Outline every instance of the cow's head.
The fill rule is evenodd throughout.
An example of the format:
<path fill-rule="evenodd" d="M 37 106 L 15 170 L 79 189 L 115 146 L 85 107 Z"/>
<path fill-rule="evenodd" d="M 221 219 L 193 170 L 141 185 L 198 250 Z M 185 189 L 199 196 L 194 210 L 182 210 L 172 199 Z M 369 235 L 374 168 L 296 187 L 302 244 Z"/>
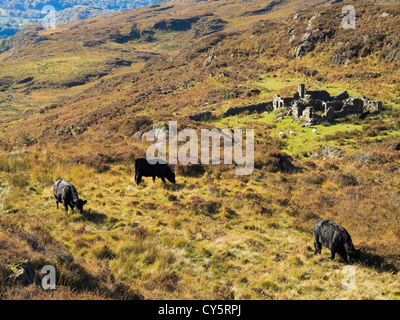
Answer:
<path fill-rule="evenodd" d="M 347 258 L 349 263 L 352 264 L 353 264 L 355 260 L 358 260 L 360 256 L 360 251 L 361 251 L 359 248 L 358 250 L 354 250 L 350 252 L 347 253 Z"/>
<path fill-rule="evenodd" d="M 174 184 L 176 183 L 175 177 L 175 173 L 169 168 L 169 170 L 167 172 L 166 177 L 168 181 Z"/>
<path fill-rule="evenodd" d="M 78 212 L 82 214 L 83 212 L 83 206 L 88 202 L 85 200 L 79 199 L 78 201 L 74 202 L 73 201 L 73 205 L 77 208 Z"/>

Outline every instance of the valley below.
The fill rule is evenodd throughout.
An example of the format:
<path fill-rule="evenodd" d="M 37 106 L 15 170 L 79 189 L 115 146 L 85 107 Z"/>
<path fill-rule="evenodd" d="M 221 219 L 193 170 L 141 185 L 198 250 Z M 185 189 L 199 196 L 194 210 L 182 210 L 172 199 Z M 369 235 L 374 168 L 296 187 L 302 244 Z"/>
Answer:
<path fill-rule="evenodd" d="M 194 300 L 202 299 L 231 300 L 390 300 L 400 298 L 400 236 L 400 34 L 400 6 L 398 1 L 359 1 L 287 0 L 267 2 L 258 0 L 186 1 L 143 4 L 143 7 L 97 16 L 62 23 L 54 29 L 44 29 L 40 23 L 31 24 L 0 41 L 0 298 L 4 300 L 25 299 L 95 300 L 99 299 Z M 154 142 L 146 140 L 146 133 L 167 130 L 175 122 L 179 132 L 187 130 L 200 137 L 202 130 L 254 130 L 254 167 L 250 174 L 237 176 L 238 163 L 224 164 L 224 150 L 209 148 L 211 158 L 222 155 L 220 164 L 184 163 L 170 164 L 177 178 L 174 184 L 145 176 L 139 186 L 135 180 L 135 160 L 144 157 Z M 331 220 L 347 229 L 356 248 L 361 250 L 360 259 L 350 266 L 338 256 L 331 262 L 329 249 L 324 247 L 320 255 L 314 255 L 314 224 L 319 218 Z M 70 181 L 87 203 L 82 213 L 57 209 L 52 187 L 57 177 Z M 41 269 L 48 264 L 56 269 L 56 290 L 47 290 L 27 276 L 29 272 L 42 279 Z M 342 8 L 348 5 L 355 10 L 356 28 L 350 29 L 343 25 L 349 13 Z M 343 105 L 358 106 L 357 112 L 344 112 Z M 306 99 L 307 92 L 326 96 Z M 350 269 L 353 286 L 346 286 Z M 380 101 L 372 109 L 366 101 Z M 184 147 L 187 140 L 178 140 L 178 148 Z M 273 105 L 279 94 L 281 106 Z"/>

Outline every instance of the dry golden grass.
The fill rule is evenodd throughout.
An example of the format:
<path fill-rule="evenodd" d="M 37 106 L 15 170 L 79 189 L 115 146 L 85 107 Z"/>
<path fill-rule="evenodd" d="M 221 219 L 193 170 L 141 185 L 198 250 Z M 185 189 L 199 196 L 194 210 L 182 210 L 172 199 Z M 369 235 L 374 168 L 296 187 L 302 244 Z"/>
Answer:
<path fill-rule="evenodd" d="M 397 11 L 377 30 L 370 24 L 371 18 L 363 11 L 359 29 L 350 35 L 335 27 L 336 36 L 299 60 L 293 58 L 294 45 L 289 45 L 289 27 L 296 27 L 296 34 L 301 34 L 308 19 L 320 9 L 329 19 L 320 22 L 321 31 L 329 28 L 342 4 L 303 10 L 301 20 L 292 20 L 297 1 L 285 2 L 284 9 L 247 19 L 237 16 L 246 10 L 240 2 L 224 4 L 214 3 L 178 4 L 174 10 L 149 14 L 143 9 L 114 16 L 108 21 L 97 18 L 63 27 L 54 34 L 44 33 L 50 40 L 27 46 L 13 58 L 5 61 L 0 71 L 20 82 L 31 69 L 41 85 L 14 84 L 17 104 L 1 103 L 2 110 L 8 114 L 0 120 L 0 232 L 0 297 L 6 299 L 234 299 L 397 299 L 400 293 L 398 274 L 400 250 L 397 244 L 400 235 L 398 189 L 398 139 L 399 131 L 398 62 L 384 63 L 384 43 L 392 40 L 391 28 L 399 21 Z M 177 184 L 164 186 L 157 180 L 155 184 L 148 178 L 138 187 L 134 182 L 134 159 L 145 155 L 149 143 L 131 139 L 132 134 L 168 120 L 178 120 L 179 128 L 254 128 L 256 133 L 255 170 L 251 176 L 238 177 L 231 166 L 176 166 Z M 313 88 L 327 89 L 334 94 L 346 89 L 353 95 L 366 94 L 385 101 L 385 112 L 362 120 L 350 117 L 335 124 L 320 126 L 317 137 L 289 119 L 276 119 L 272 113 L 254 118 L 244 115 L 222 119 L 218 117 L 226 108 L 270 99 L 274 93 L 291 95 L 301 80 Z M 125 32 L 127 20 L 136 20 L 141 30 L 147 30 L 156 22 L 180 12 L 183 18 L 213 10 L 229 22 L 224 32 L 198 37 L 192 29 L 184 33 L 156 31 L 154 42 L 129 41 L 121 44 L 109 39 L 111 26 Z M 313 254 L 313 224 L 319 218 L 330 219 L 344 226 L 351 234 L 356 247 L 362 249 L 362 259 L 355 265 L 357 289 L 347 291 L 342 287 L 344 263 L 339 259 L 331 262 L 326 248 L 319 257 Z M 30 258 L 37 271 L 45 264 L 55 265 L 59 275 L 56 292 L 10 282 L 11 264 Z M 76 186 L 81 197 L 88 200 L 84 215 L 57 210 L 52 192 L 52 185 L 57 176 L 69 180 Z M 350 41 L 364 32 L 381 35 L 385 40 L 366 44 L 352 65 L 333 67 L 329 59 L 338 41 Z M 309 159 L 309 154 L 328 143 L 345 150 L 345 157 L 331 160 Z M 204 123 L 187 120 L 186 115 L 207 109 L 212 110 L 215 117 Z M 98 33 L 104 42 L 90 49 L 81 44 Z M 297 137 L 278 139 L 277 131 L 298 130 Z M 292 156 L 293 170 L 285 172 L 281 161 L 289 161 L 286 152 Z M 375 15 L 389 8 L 368 3 Z M 37 251 L 27 239 L 35 239 L 45 250 Z M 369 49 L 382 45 L 376 55 L 362 55 Z M 118 65 L 117 57 L 132 62 L 130 67 Z M 258 1 L 251 4 L 254 11 L 266 5 Z M 217 58 L 204 65 L 212 49 Z M 84 79 L 81 85 L 68 88 L 72 81 Z M 36 105 L 24 113 L 28 104 L 37 100 Z M 277 20 L 256 22 L 271 17 Z"/>
<path fill-rule="evenodd" d="M 99 173 L 83 165 L 73 165 L 45 160 L 45 155 L 26 153 L 7 160 L 7 155 L 1 158 L 2 195 L 2 243 L 12 243 L 13 251 L 3 249 L 1 264 L 3 274 L 10 274 L 7 264 L 30 257 L 39 270 L 44 263 L 56 265 L 61 274 L 59 289 L 50 294 L 31 287 L 10 286 L 2 294 L 5 299 L 33 298 L 34 294 L 45 299 L 129 298 L 129 290 L 150 299 L 396 299 L 399 293 L 398 284 L 399 253 L 397 243 L 400 230 L 397 217 L 398 205 L 393 196 L 399 180 L 391 172 L 368 166 L 342 165 L 336 170 L 326 170 L 322 161 L 314 170 L 294 173 L 257 171 L 250 177 L 239 179 L 229 170 L 224 172 L 212 167 L 201 177 L 177 176 L 177 185 L 164 186 L 158 179 L 155 184 L 149 178 L 139 187 L 134 184 L 132 167 L 128 165 L 112 165 L 110 171 Z M 346 227 L 351 234 L 356 247 L 363 250 L 361 261 L 356 264 L 356 290 L 346 290 L 342 288 L 344 262 L 338 259 L 331 263 L 328 250 L 324 249 L 321 256 L 314 256 L 312 227 L 318 217 L 331 219 Z M 52 182 L 59 175 L 75 184 L 81 197 L 88 200 L 84 215 L 57 210 L 52 194 Z M 38 253 L 16 235 L 22 231 L 34 235 L 46 251 Z M 74 260 L 69 265 L 47 255 L 56 247 Z M 112 292 L 102 289 L 110 281 L 114 283 Z"/>

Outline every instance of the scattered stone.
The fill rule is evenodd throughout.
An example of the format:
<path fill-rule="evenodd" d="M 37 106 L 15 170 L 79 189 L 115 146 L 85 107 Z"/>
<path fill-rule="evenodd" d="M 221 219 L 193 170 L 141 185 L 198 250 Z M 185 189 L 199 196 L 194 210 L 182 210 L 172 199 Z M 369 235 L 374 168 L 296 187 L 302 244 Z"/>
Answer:
<path fill-rule="evenodd" d="M 295 48 L 295 57 L 298 59 L 302 58 L 305 54 L 306 53 L 312 49 L 312 46 L 310 42 L 307 41 L 302 43 Z"/>
<path fill-rule="evenodd" d="M 321 150 L 314 152 L 310 155 L 310 158 L 322 158 L 323 160 L 330 159 L 334 159 L 343 157 L 345 153 L 342 149 L 329 145 L 325 145 Z"/>
<path fill-rule="evenodd" d="M 342 53 L 336 53 L 332 54 L 330 58 L 332 63 L 338 66 L 347 66 L 351 63 L 351 59 L 349 58 L 348 57 L 348 53 L 346 52 Z"/>
<path fill-rule="evenodd" d="M 288 42 L 290 45 L 296 38 L 297 37 L 293 34 L 290 38 Z"/>
<path fill-rule="evenodd" d="M 353 159 L 359 163 L 361 165 L 366 165 L 372 163 L 374 159 L 374 153 L 370 152 L 362 152 L 355 155 L 354 155 Z"/>
<path fill-rule="evenodd" d="M 203 66 L 205 67 L 211 63 L 216 57 L 215 55 L 211 55 L 203 62 Z"/>

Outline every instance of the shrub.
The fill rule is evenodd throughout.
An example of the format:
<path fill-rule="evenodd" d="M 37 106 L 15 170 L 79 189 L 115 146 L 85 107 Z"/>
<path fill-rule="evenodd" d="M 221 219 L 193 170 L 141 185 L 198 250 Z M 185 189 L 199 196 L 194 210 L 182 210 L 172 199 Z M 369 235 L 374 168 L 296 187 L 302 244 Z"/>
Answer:
<path fill-rule="evenodd" d="M 95 248 L 93 251 L 94 254 L 97 259 L 102 260 L 112 259 L 116 257 L 116 254 L 107 246 L 103 246 L 99 248 Z"/>
<path fill-rule="evenodd" d="M 188 164 L 184 165 L 182 164 L 178 164 L 175 166 L 175 170 L 176 174 L 183 176 L 192 177 L 198 177 L 203 175 L 206 171 L 206 169 L 204 165 L 198 164 Z"/>
<path fill-rule="evenodd" d="M 353 175 L 349 174 L 339 174 L 334 179 L 336 183 L 342 187 L 353 186 L 359 185 L 357 180 Z"/>
<path fill-rule="evenodd" d="M 238 215 L 235 211 L 230 208 L 226 207 L 224 207 L 222 211 L 223 217 L 227 218 L 228 219 L 232 219 L 238 217 Z"/>
<path fill-rule="evenodd" d="M 303 181 L 307 184 L 312 184 L 321 185 L 327 178 L 325 174 L 321 173 L 312 173 L 303 178 Z"/>
<path fill-rule="evenodd" d="M 213 291 L 216 300 L 234 300 L 235 298 L 234 292 L 231 287 L 231 285 L 229 282 L 226 284 L 218 284 L 214 287 Z"/>
<path fill-rule="evenodd" d="M 263 169 L 269 172 L 292 171 L 296 169 L 292 162 L 293 158 L 287 154 L 276 149 L 268 146 L 262 146 L 257 148 L 255 154 L 254 165 L 256 169 Z"/>
<path fill-rule="evenodd" d="M 28 178 L 29 180 L 29 176 L 28 176 L 24 174 L 15 174 L 11 177 L 10 181 L 13 186 L 21 188 L 25 187 L 29 185 Z"/>
<path fill-rule="evenodd" d="M 172 272 L 162 275 L 156 279 L 156 283 L 163 288 L 168 291 L 171 292 L 176 290 L 179 279 L 178 275 L 174 272 L 176 271 L 172 271 Z"/>
<path fill-rule="evenodd" d="M 129 234 L 133 235 L 138 238 L 141 239 L 145 239 L 147 237 L 148 233 L 148 229 L 142 226 L 137 226 L 139 227 L 134 228 L 129 231 Z"/>
<path fill-rule="evenodd" d="M 218 213 L 219 210 L 221 206 L 221 203 L 216 201 L 203 199 L 197 196 L 193 196 L 192 195 L 191 200 L 192 201 L 190 205 L 196 214 L 214 215 L 214 214 Z"/>
<path fill-rule="evenodd" d="M 122 123 L 118 129 L 118 132 L 125 135 L 130 136 L 139 131 L 146 131 L 150 128 L 153 123 L 153 121 L 149 118 L 145 116 L 139 116 L 132 119 L 127 119 Z"/>

